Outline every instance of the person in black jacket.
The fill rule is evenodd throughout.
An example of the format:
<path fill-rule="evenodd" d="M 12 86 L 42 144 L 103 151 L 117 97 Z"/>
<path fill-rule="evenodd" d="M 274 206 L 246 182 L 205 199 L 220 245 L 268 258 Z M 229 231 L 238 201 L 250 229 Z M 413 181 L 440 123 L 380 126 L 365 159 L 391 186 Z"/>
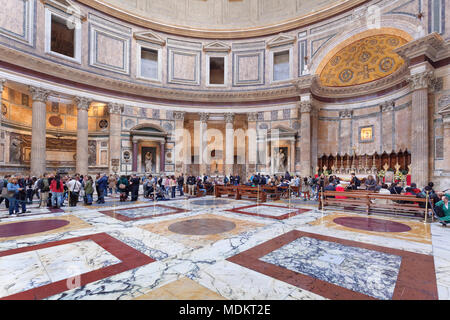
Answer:
<path fill-rule="evenodd" d="M 30 213 L 30 211 L 26 209 L 26 188 L 27 182 L 26 184 L 26 179 L 22 177 L 19 177 L 18 182 L 19 187 L 21 188 L 18 193 L 17 198 L 18 201 L 16 201 L 16 212 L 20 211 L 19 210 L 19 206 L 20 204 L 21 208 L 22 213 Z"/>
<path fill-rule="evenodd" d="M 187 178 L 188 192 L 189 196 L 194 196 L 195 194 L 196 178 L 192 175 Z"/>
<path fill-rule="evenodd" d="M 138 196 L 140 183 L 140 179 L 134 174 L 133 174 L 130 179 L 130 184 L 129 184 L 131 192 L 131 201 L 136 201 L 138 200 Z"/>
<path fill-rule="evenodd" d="M 183 188 L 184 186 L 184 176 L 182 172 L 180 176 L 179 176 L 177 180 L 178 188 L 180 192 L 180 196 L 184 196 Z"/>

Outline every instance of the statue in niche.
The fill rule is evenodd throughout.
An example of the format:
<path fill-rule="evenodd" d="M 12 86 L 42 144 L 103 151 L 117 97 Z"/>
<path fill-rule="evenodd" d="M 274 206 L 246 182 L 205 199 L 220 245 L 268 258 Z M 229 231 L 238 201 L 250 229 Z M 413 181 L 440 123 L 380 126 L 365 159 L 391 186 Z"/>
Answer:
<path fill-rule="evenodd" d="M 13 163 L 18 163 L 20 162 L 21 154 L 21 140 L 17 137 L 11 137 L 10 148 L 10 162 Z"/>
<path fill-rule="evenodd" d="M 152 172 L 153 158 L 152 154 L 149 152 L 148 151 L 145 155 L 145 161 L 144 159 L 145 167 L 145 171 L 148 172 Z"/>
<path fill-rule="evenodd" d="M 275 161 L 275 169 L 279 172 L 284 172 L 285 170 L 285 163 L 286 157 L 283 150 L 280 148 L 278 153 L 276 154 Z"/>

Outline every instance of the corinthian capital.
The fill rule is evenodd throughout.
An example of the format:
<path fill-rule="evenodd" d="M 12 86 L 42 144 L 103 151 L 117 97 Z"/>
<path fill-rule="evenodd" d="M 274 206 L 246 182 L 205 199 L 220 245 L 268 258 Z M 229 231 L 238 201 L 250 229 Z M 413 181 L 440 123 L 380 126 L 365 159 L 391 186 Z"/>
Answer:
<path fill-rule="evenodd" d="M 339 117 L 342 119 L 348 119 L 352 117 L 353 111 L 351 110 L 344 110 L 339 112 Z"/>
<path fill-rule="evenodd" d="M 247 113 L 248 121 L 252 122 L 253 121 L 257 121 L 258 117 L 258 113 L 256 112 L 249 112 L 251 113 Z"/>
<path fill-rule="evenodd" d="M 123 104 L 113 103 L 108 103 L 108 110 L 109 114 L 119 114 L 119 115 L 123 112 L 124 106 Z"/>
<path fill-rule="evenodd" d="M 426 71 L 424 72 L 415 74 L 410 76 L 408 80 L 410 81 L 412 90 L 426 89 L 431 85 L 432 81 L 434 78 L 433 71 Z"/>
<path fill-rule="evenodd" d="M 29 90 L 32 97 L 32 100 L 35 101 L 46 102 L 48 97 L 50 93 L 50 91 L 39 87 L 29 86 Z"/>
<path fill-rule="evenodd" d="M 209 117 L 209 113 L 200 113 L 200 121 L 203 122 L 204 122 L 208 121 Z"/>
<path fill-rule="evenodd" d="M 184 120 L 185 112 L 176 111 L 175 113 L 174 111 L 174 119 L 177 120 Z"/>
<path fill-rule="evenodd" d="M 88 111 L 91 103 L 92 101 L 92 99 L 84 97 L 80 97 L 78 96 L 73 99 L 74 103 L 77 107 L 77 110 L 81 110 Z"/>
<path fill-rule="evenodd" d="M 299 108 L 301 113 L 310 113 L 312 110 L 312 106 L 311 101 L 300 101 L 299 104 Z"/>
<path fill-rule="evenodd" d="M 235 114 L 233 113 L 226 113 L 224 116 L 226 124 L 227 123 L 233 123 L 234 121 Z"/>

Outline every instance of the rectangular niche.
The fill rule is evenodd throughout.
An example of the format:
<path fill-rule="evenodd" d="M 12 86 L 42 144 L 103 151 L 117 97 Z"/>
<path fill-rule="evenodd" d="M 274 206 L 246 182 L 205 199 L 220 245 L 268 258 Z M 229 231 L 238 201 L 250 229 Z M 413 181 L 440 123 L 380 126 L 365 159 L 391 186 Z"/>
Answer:
<path fill-rule="evenodd" d="M 207 55 L 207 84 L 210 86 L 225 86 L 227 83 L 226 79 L 227 65 L 227 55 L 221 56 L 211 56 Z"/>
<path fill-rule="evenodd" d="M 149 46 L 145 46 L 138 43 L 138 68 L 137 73 L 139 78 L 147 80 L 156 81 L 160 82 L 162 77 L 161 58 L 161 48 L 156 48 Z"/>
<path fill-rule="evenodd" d="M 74 62 L 81 63 L 81 28 L 75 28 L 70 19 L 70 16 L 54 8 L 47 7 L 45 10 L 45 52 L 48 54 Z"/>
<path fill-rule="evenodd" d="M 170 47 L 168 47 L 168 82 L 175 84 L 191 85 L 200 86 L 200 69 L 201 51 L 190 50 Z"/>
<path fill-rule="evenodd" d="M 290 55 L 289 50 L 284 50 L 286 51 L 274 52 L 273 53 L 273 74 L 272 81 L 281 81 L 290 79 Z"/>
<path fill-rule="evenodd" d="M 245 52 L 233 52 L 233 86 L 264 85 L 264 49 L 259 51 Z"/>

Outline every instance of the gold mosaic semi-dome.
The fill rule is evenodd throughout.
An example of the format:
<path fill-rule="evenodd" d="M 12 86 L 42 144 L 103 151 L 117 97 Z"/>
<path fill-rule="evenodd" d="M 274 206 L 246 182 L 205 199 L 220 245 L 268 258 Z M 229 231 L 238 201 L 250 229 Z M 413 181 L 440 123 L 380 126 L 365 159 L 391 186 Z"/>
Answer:
<path fill-rule="evenodd" d="M 357 85 L 367 83 L 387 76 L 393 73 L 397 70 L 404 64 L 404 60 L 392 51 L 395 49 L 409 42 L 401 37 L 394 35 L 385 35 L 381 34 L 364 38 L 350 44 L 335 54 L 327 63 L 320 74 L 320 78 L 322 85 L 332 87 L 341 87 Z"/>

